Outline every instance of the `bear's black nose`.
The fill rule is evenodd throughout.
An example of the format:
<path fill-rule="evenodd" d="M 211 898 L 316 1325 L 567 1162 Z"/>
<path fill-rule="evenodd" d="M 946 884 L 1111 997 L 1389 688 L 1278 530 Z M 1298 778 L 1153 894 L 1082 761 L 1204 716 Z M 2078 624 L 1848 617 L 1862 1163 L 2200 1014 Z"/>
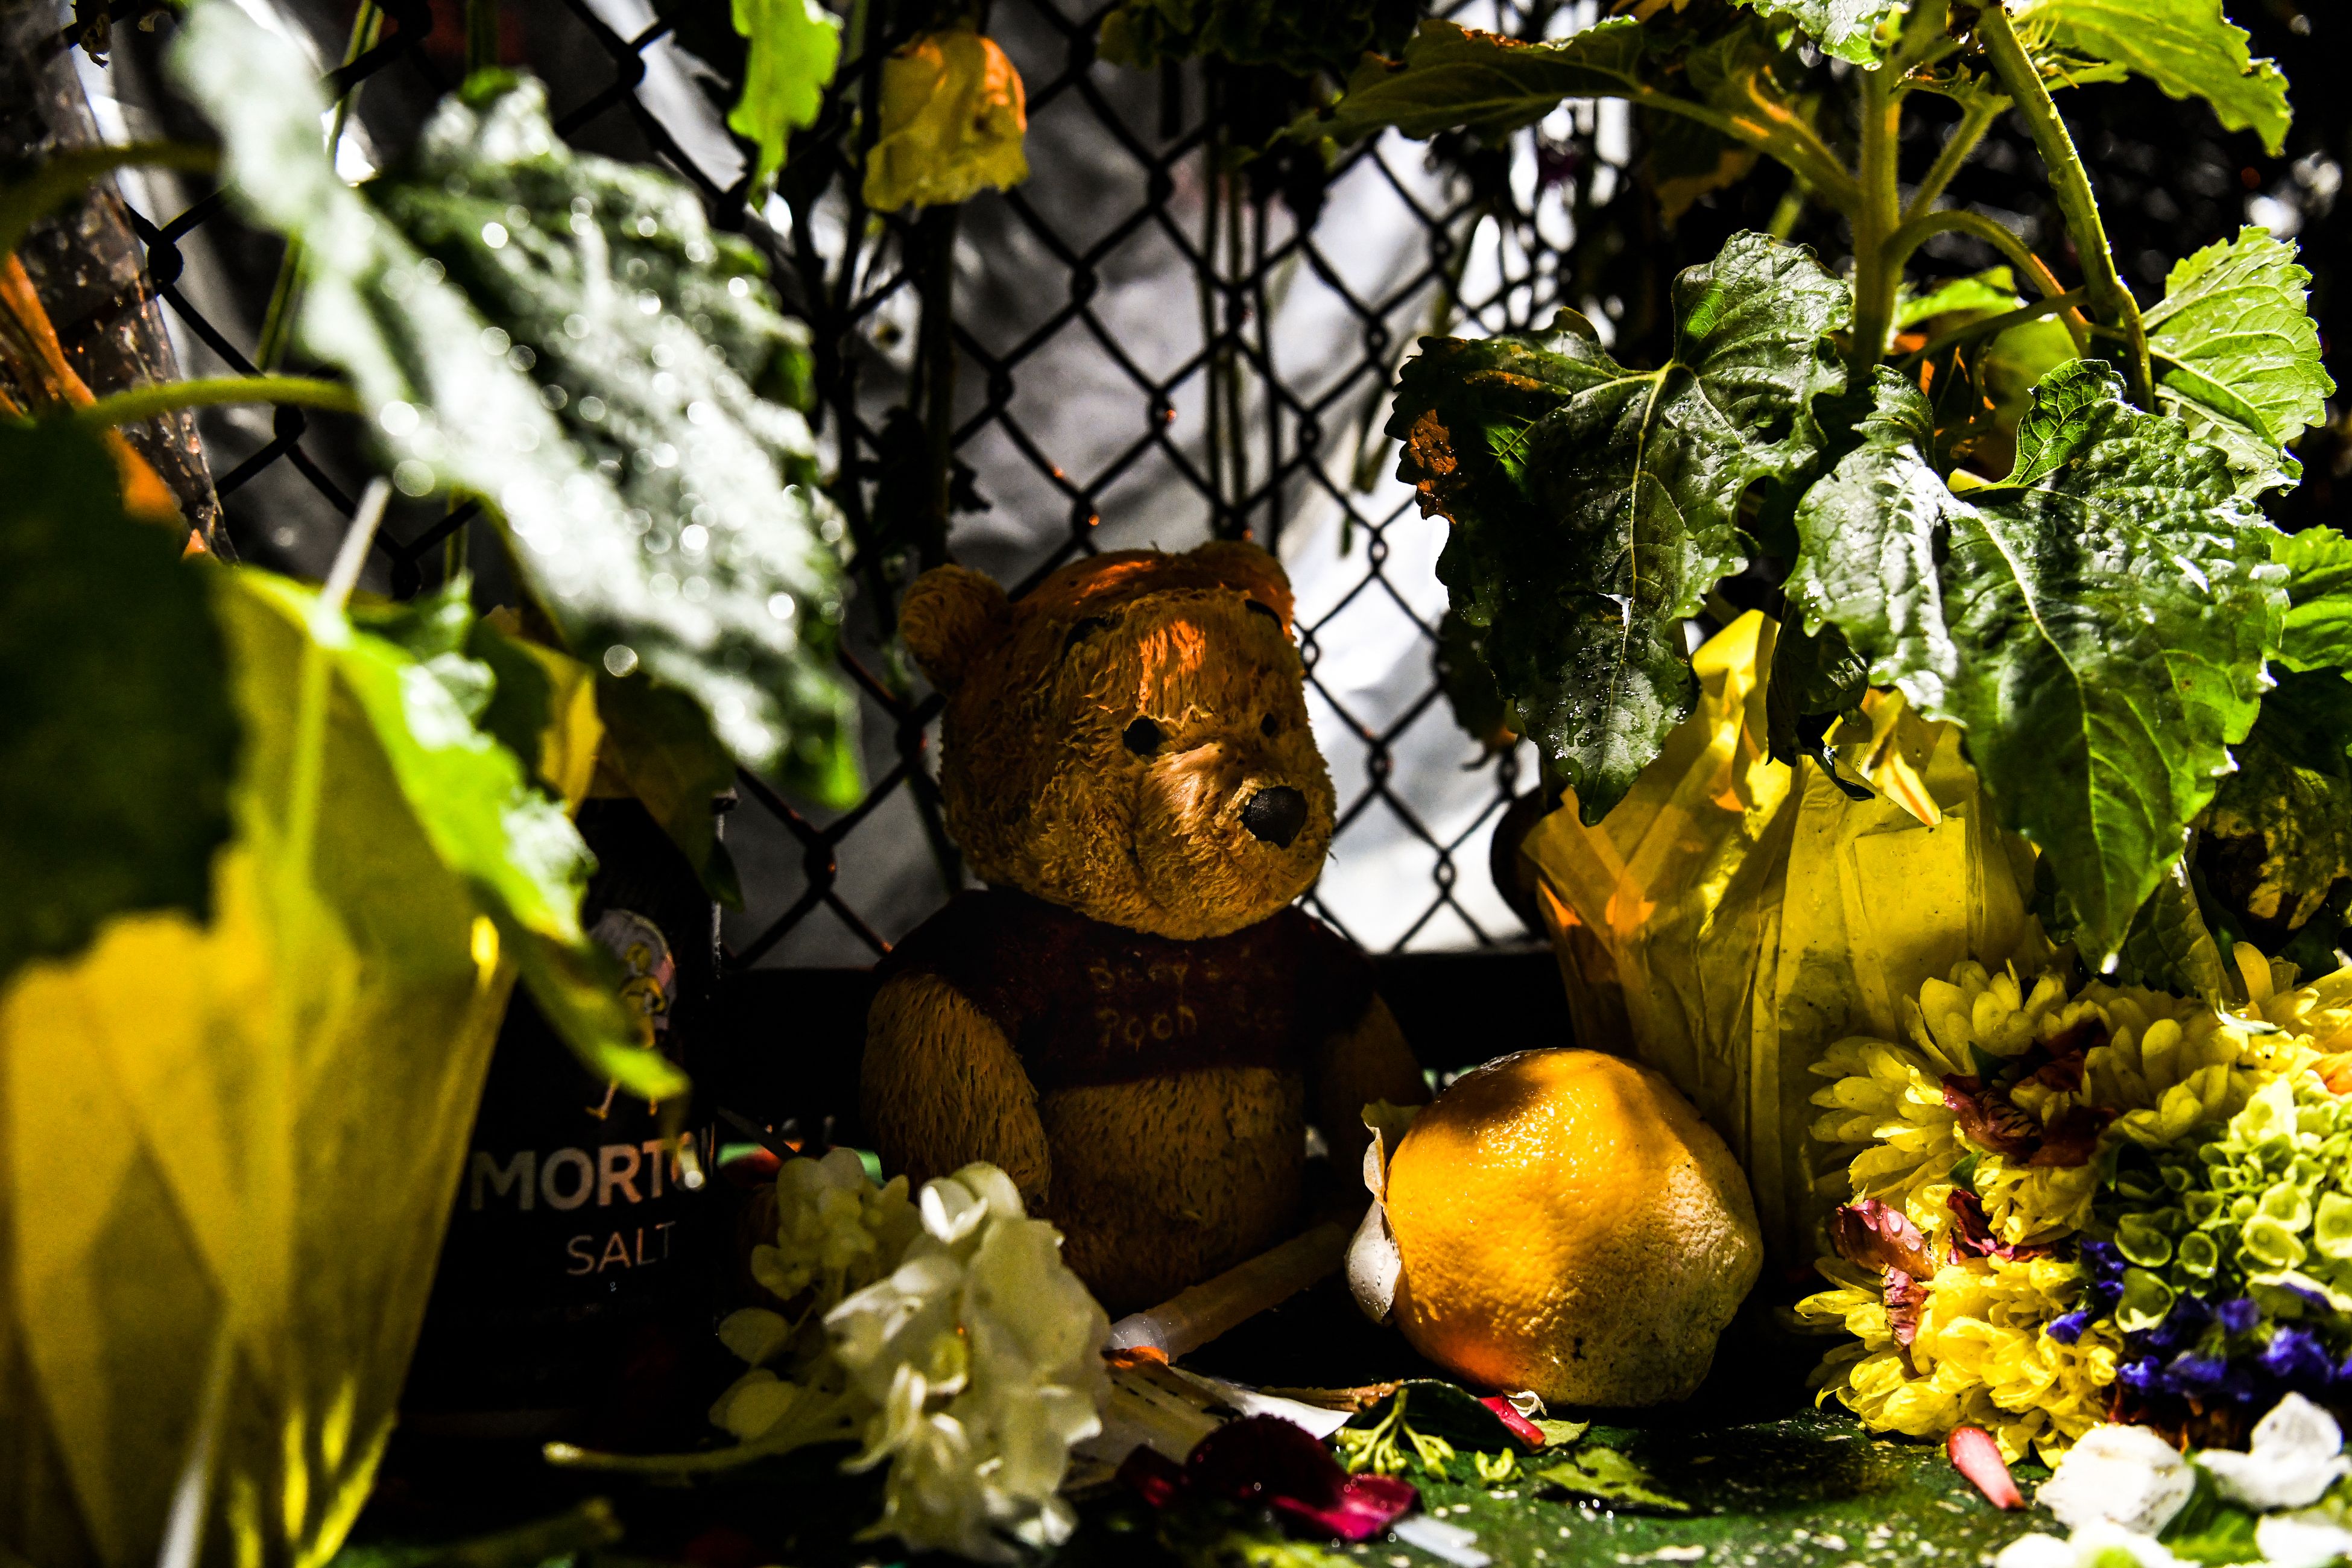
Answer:
<path fill-rule="evenodd" d="M 1256 792 L 1243 807 L 1242 823 L 1252 835 L 1280 848 L 1286 848 L 1304 826 L 1307 812 L 1307 803 L 1299 790 L 1287 786 L 1273 786 Z"/>

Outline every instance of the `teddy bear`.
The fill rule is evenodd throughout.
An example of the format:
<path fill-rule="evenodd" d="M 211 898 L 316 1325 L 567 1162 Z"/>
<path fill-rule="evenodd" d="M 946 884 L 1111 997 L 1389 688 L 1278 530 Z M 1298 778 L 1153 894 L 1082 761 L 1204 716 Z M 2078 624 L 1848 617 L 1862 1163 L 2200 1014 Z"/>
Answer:
<path fill-rule="evenodd" d="M 861 1115 L 885 1167 L 919 1182 L 984 1160 L 1007 1171 L 1030 1205 L 1065 1232 L 1065 1258 L 1114 1314 L 1150 1306 L 1281 1241 L 1300 1224 L 1308 1121 L 1315 1123 L 1340 1172 L 1360 1163 L 1367 1102 L 1423 1103 L 1425 1081 L 1360 951 L 1293 902 L 1316 879 L 1334 829 L 1335 794 L 1308 725 L 1288 582 L 1272 555 L 1248 543 L 1219 541 L 1183 553 L 1105 552 L 1062 567 L 1015 603 L 987 576 L 950 564 L 926 572 L 906 595 L 899 626 L 908 649 L 945 700 L 940 785 L 946 826 L 980 881 L 906 938 L 880 964 L 861 1069 Z"/>

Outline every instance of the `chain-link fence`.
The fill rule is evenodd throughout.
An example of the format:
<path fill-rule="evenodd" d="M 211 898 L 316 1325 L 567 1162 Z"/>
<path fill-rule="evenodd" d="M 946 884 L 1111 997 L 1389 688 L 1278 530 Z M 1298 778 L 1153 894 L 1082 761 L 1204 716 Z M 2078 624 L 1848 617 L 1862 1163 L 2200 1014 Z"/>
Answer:
<path fill-rule="evenodd" d="M 847 811 L 819 813 L 749 778 L 729 831 L 748 900 L 727 930 L 738 965 L 867 963 L 943 900 L 962 878 L 932 785 L 937 702 L 892 648 L 897 595 L 941 552 L 1024 586 L 1077 552 L 1246 534 L 1279 552 L 1295 579 L 1314 722 L 1342 802 L 1330 862 L 1310 902 L 1371 948 L 1475 948 L 1526 937 L 1486 873 L 1486 838 L 1501 809 L 1535 782 L 1525 747 L 1485 748 L 1455 726 L 1435 676 L 1444 522 L 1419 517 L 1380 428 L 1397 367 L 1424 331 L 1500 331 L 1577 305 L 1633 359 L 1658 349 L 1665 281 L 1739 226 L 1838 242 L 1777 177 L 1704 196 L 1670 226 L 1656 207 L 1664 145 L 1622 104 L 1570 105 L 1505 145 L 1383 140 L 1338 153 L 1272 139 L 1303 87 L 1276 72 L 1192 64 L 1137 71 L 1098 60 L 1095 0 L 995 0 L 987 21 L 1027 84 L 1031 179 L 1012 192 L 918 216 L 869 214 L 858 188 L 881 58 L 913 22 L 884 0 L 859 0 L 837 82 L 771 200 L 749 205 L 746 148 L 722 126 L 742 57 L 723 0 L 536 0 L 499 10 L 499 56 L 547 79 L 561 133 L 587 150 L 667 166 L 769 256 L 778 287 L 814 330 L 823 440 L 847 519 L 850 587 L 842 669 L 861 698 L 868 794 Z M 2346 116 L 2316 81 L 2297 94 L 2306 114 L 2284 158 L 2218 131 L 2206 112 L 2136 87 L 2086 89 L 2101 125 L 2084 140 L 2132 282 L 2158 289 L 2165 258 L 2255 220 L 2319 237 L 2322 320 Z M 284 356 L 286 283 L 277 246 L 237 226 L 208 187 L 157 174 L 125 180 L 124 201 L 148 255 L 144 291 L 162 301 L 192 374 L 273 366 Z M 232 540 L 262 562 L 319 571 L 366 474 L 348 422 L 283 409 L 207 412 L 202 426 Z M 354 178 L 393 155 L 467 64 L 459 0 L 383 0 L 358 7 L 249 3 L 310 47 L 349 103 L 337 163 Z M 500 563 L 472 511 L 401 504 L 378 537 L 374 584 L 407 595 L 466 559 L 495 596 Z M 157 37 L 131 25 L 146 6 L 114 4 L 111 66 L 83 68 L 106 134 L 202 133 L 158 87 Z M 2064 244 L 2031 159 L 1997 133 L 1954 190 L 2057 255 Z M 1446 10 L 1526 37 L 1559 36 L 1595 20 L 1601 3 L 1476 3 Z M 2257 40 L 2312 75 L 2343 23 L 2272 0 Z M 2319 438 L 2300 509 L 2331 511 L 2341 443 Z M 1995 258 L 1954 235 L 1927 251 L 1929 265 L 1963 272 Z M 1926 165 L 1940 132 L 1926 115 L 1906 156 Z"/>

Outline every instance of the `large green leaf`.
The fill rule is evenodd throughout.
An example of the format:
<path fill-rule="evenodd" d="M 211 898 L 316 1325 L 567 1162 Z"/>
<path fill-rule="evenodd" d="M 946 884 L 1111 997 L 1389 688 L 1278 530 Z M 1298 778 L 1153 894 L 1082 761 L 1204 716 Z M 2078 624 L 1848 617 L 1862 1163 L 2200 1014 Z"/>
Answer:
<path fill-rule="evenodd" d="M 81 948 L 106 917 L 131 910 L 181 907 L 201 917 L 208 907 L 212 857 L 230 833 L 226 794 L 238 747 L 238 726 L 226 690 L 225 649 L 208 614 L 200 570 L 181 563 L 181 532 L 127 516 L 114 458 L 97 434 L 72 424 L 34 426 L 0 422 L 0 677 L 9 696 L 0 710 L 0 777 L 8 781 L 0 822 L 0 858 L 8 895 L 0 900 L 0 985 L 28 958 L 64 955 Z"/>
<path fill-rule="evenodd" d="M 2082 942 L 2095 959 L 2111 954 L 2186 835 L 2254 720 L 2265 655 L 2275 647 L 2286 599 L 2270 559 L 2270 528 L 2235 489 L 2222 458 L 2173 419 L 2133 410 L 2105 363 L 2071 362 L 2045 378 L 2017 433 L 2017 467 L 2002 485 L 1954 495 L 1930 465 L 1930 415 L 1916 390 L 1885 370 L 1862 445 L 1807 495 L 1797 514 L 1803 556 L 1788 586 L 1807 616 L 1838 623 L 1878 683 L 1899 686 L 1924 712 L 1964 724 L 1969 753 L 2006 824 L 2040 845 L 2082 921 Z"/>
<path fill-rule="evenodd" d="M 2255 130 L 2272 156 L 2280 153 L 2291 118 L 2285 79 L 2271 60 L 2251 58 L 2248 34 L 2227 20 L 2221 0 L 2033 0 L 2011 13 L 2022 42 L 2036 55 L 2053 51 L 2121 68 L 2151 80 L 2175 99 L 2205 99 L 2227 130 Z"/>
<path fill-rule="evenodd" d="M 561 805 L 530 785 L 523 761 L 476 727 L 442 669 L 387 638 L 357 629 L 301 584 L 244 568 L 221 580 L 225 615 L 272 613 L 301 627 L 326 663 L 338 694 L 368 726 L 407 807 L 441 864 L 469 885 L 539 1008 L 590 1069 L 652 1100 L 675 1096 L 686 1088 L 682 1074 L 646 1042 L 642 1019 L 618 998 L 618 975 L 608 955 L 584 936 L 577 915 L 593 859 Z M 371 827 L 365 821 L 337 819 L 332 833 L 363 839 Z"/>
<path fill-rule="evenodd" d="M 2251 225 L 2231 242 L 2211 244 L 2173 266 L 2165 299 L 2143 316 L 2160 371 L 2159 405 L 2229 454 L 2248 494 L 2294 482 L 2300 466 L 2280 449 L 2309 426 L 2321 423 L 2335 384 L 2321 364 L 2318 332 L 2305 308 L 2310 273 L 2295 262 L 2296 250 Z"/>
<path fill-rule="evenodd" d="M 1738 0 L 1758 12 L 1787 16 L 1828 55 L 1860 65 L 1875 65 L 1884 55 L 1877 37 L 1883 26 L 1908 9 L 1908 0 Z"/>
<path fill-rule="evenodd" d="M 1737 509 L 1751 484 L 1792 476 L 1814 462 L 1822 443 L 1812 399 L 1844 384 L 1827 337 L 1846 321 L 1847 291 L 1803 250 L 1746 233 L 1733 237 L 1712 264 L 1685 271 L 1674 283 L 1675 351 L 1657 369 L 1636 372 L 1613 362 L 1584 318 L 1564 310 L 1546 335 L 1480 341 L 1429 339 L 1405 370 L 1387 432 L 1404 443 L 1399 475 L 1417 487 L 1424 513 L 1444 513 L 1454 524 L 1439 568 L 1457 611 L 1481 632 L 1486 658 L 1528 733 L 1576 791 L 1587 820 L 1599 820 L 1689 709 L 1693 688 L 1680 626 L 1717 582 L 1746 559 Z"/>
<path fill-rule="evenodd" d="M 1785 39 L 1776 25 L 1750 15 L 1736 15 L 1729 23 L 1700 31 L 1665 16 L 1645 23 L 1629 16 L 1609 18 L 1564 39 L 1530 43 L 1433 18 L 1423 22 L 1398 63 L 1368 57 L 1351 76 L 1337 102 L 1294 123 L 1290 136 L 1349 141 L 1391 127 L 1422 140 L 1458 127 L 1491 139 L 1540 120 L 1566 99 L 1613 97 L 1691 121 L 1697 127 L 1769 153 L 1800 173 L 1824 199 L 1844 205 L 1855 193 L 1853 180 L 1773 77 L 1771 67 L 1785 54 Z"/>
<path fill-rule="evenodd" d="M 1337 104 L 1300 126 L 1345 142 L 1391 126 L 1418 140 L 1459 128 L 1494 138 L 1541 120 L 1567 98 L 1641 97 L 1649 90 L 1642 73 L 1648 48 L 1643 25 L 1632 17 L 1614 17 L 1558 42 L 1530 43 L 1433 18 L 1424 21 L 1404 49 L 1402 63 L 1367 58 L 1350 76 Z"/>
<path fill-rule="evenodd" d="M 2273 559 L 2286 570 L 2289 604 L 2277 658 L 2291 670 L 2352 669 L 2352 540 L 2331 527 L 2318 526 L 2293 535 L 2275 536 L 2273 545 Z M 2352 744 L 2352 730 L 2343 739 Z"/>
<path fill-rule="evenodd" d="M 173 58 L 179 79 L 222 129 L 228 175 L 245 211 L 304 245 L 307 290 L 299 329 L 309 352 L 351 373 L 404 491 L 463 490 L 492 503 L 535 595 L 572 651 L 612 670 L 639 669 L 691 695 L 740 761 L 835 802 L 853 792 L 849 698 L 829 672 L 840 604 L 837 563 L 824 536 L 839 531 L 814 489 L 813 443 L 802 415 L 761 394 L 791 395 L 805 374 L 801 332 L 773 311 L 748 250 L 710 232 L 693 194 L 658 173 L 573 154 L 552 135 L 536 83 L 489 74 L 436 112 L 410 163 L 373 188 L 382 210 L 342 184 L 325 160 L 317 130 L 323 105 L 299 56 L 221 0 L 205 0 L 184 24 Z"/>
<path fill-rule="evenodd" d="M 737 33 L 748 41 L 741 95 L 728 117 L 728 127 L 753 142 L 757 150 L 753 185 L 764 189 L 782 166 L 792 133 L 814 122 L 822 104 L 824 92 L 836 71 L 841 47 L 839 20 L 813 0 L 732 0 L 732 23 Z"/>

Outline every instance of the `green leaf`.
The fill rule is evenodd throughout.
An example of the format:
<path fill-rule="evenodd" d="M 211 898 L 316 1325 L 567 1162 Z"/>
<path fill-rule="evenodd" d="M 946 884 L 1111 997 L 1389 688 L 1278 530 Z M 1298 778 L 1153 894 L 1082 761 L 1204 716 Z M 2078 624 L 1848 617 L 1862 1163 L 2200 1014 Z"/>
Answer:
<path fill-rule="evenodd" d="M 1433 663 L 1436 676 L 1457 726 L 1490 753 L 1514 744 L 1517 739 L 1508 708 L 1481 650 L 1479 632 L 1457 613 L 1449 609 L 1440 619 Z"/>
<path fill-rule="evenodd" d="M 1885 54 L 1877 39 L 1881 27 L 1909 8 L 1909 0 L 1739 0 L 1740 4 L 1762 13 L 1781 15 L 1790 19 L 1827 55 L 1859 65 L 1875 66 Z"/>
<path fill-rule="evenodd" d="M 2203 830 L 2231 873 L 2218 877 L 2223 897 L 2257 920 L 2299 929 L 2317 914 L 2338 879 L 2352 876 L 2352 684 L 2330 669 L 2287 673 L 2263 700 L 2261 717 L 2243 744 L 2234 749 L 2239 769 L 2218 788 Z"/>
<path fill-rule="evenodd" d="M 1899 300 L 1895 323 L 1899 330 L 1945 315 L 1968 320 L 2001 313 L 2022 304 L 2016 293 L 2012 270 L 2004 265 L 1970 277 L 1946 281 L 1925 295 L 1912 296 L 1907 293 Z"/>
<path fill-rule="evenodd" d="M 1736 519 L 1742 495 L 1758 481 L 1790 477 L 1813 463 L 1822 446 L 1812 399 L 1843 384 L 1827 337 L 1846 321 L 1847 291 L 1803 250 L 1746 233 L 1733 237 L 1712 264 L 1685 271 L 1675 283 L 1675 348 L 1658 369 L 1634 372 L 1611 360 L 1584 318 L 1564 310 L 1546 335 L 1477 341 L 1428 339 L 1404 371 L 1387 433 L 1404 443 L 1399 475 L 1417 487 L 1424 513 L 1443 513 L 1454 523 L 1439 568 L 1456 610 L 1482 634 L 1486 660 L 1528 734 L 1576 791 L 1587 821 L 1598 821 L 1691 707 L 1693 685 L 1679 624 L 1747 553 Z"/>
<path fill-rule="evenodd" d="M 2285 585 L 2290 606 L 2284 621 L 2278 658 L 2290 670 L 2352 669 L 2352 539 L 2325 525 L 2273 539 L 2273 557 L 2288 574 Z"/>
<path fill-rule="evenodd" d="M 114 458 L 100 437 L 79 426 L 0 423 L 0 674 L 9 696 L 0 713 L 0 777 L 9 781 L 0 821 L 0 858 L 9 891 L 0 901 L 0 986 L 28 959 L 76 952 L 111 914 L 173 907 L 206 916 L 214 854 L 230 835 L 227 792 L 239 748 L 239 726 L 226 689 L 226 653 L 207 607 L 203 566 L 182 563 L 180 532 L 126 514 Z"/>
<path fill-rule="evenodd" d="M 2220 948 L 2204 920 L 2185 867 L 2177 861 L 2165 872 L 2148 900 L 2140 906 L 2119 950 L 2115 982 L 2218 1002 L 2224 997 L 2227 972 Z"/>
<path fill-rule="evenodd" d="M 1458 127 L 1492 139 L 1541 120 L 1568 98 L 1638 97 L 1649 90 L 1641 75 L 1647 47 L 1642 24 L 1631 17 L 1613 17 L 1562 40 L 1532 44 L 1434 18 L 1424 21 L 1407 45 L 1401 62 L 1367 58 L 1350 76 L 1337 104 L 1297 123 L 1293 135 L 1327 136 L 1346 142 L 1392 126 L 1410 138 L 1423 139 Z"/>
<path fill-rule="evenodd" d="M 839 20 L 813 0 L 732 0 L 733 29 L 748 42 L 741 94 L 727 119 L 729 128 L 756 143 L 757 153 L 752 184 L 755 190 L 764 190 L 782 167 L 791 134 L 815 122 L 824 91 L 835 74 L 841 48 Z"/>
<path fill-rule="evenodd" d="M 2228 451 L 2248 495 L 2294 482 L 2300 466 L 2279 448 L 2326 417 L 2325 401 L 2336 388 L 2321 363 L 2317 329 L 2305 309 L 2310 274 L 2295 261 L 2296 249 L 2250 225 L 2231 242 L 2211 244 L 2173 266 L 2165 299 L 2143 317 L 2160 371 L 2158 405 Z"/>
<path fill-rule="evenodd" d="M 1647 1472 L 1633 1459 L 1612 1448 L 1588 1445 L 1574 1449 L 1561 1462 L 1533 1471 L 1533 1479 L 1575 1495 L 1593 1498 L 1615 1508 L 1673 1513 L 1688 1513 L 1691 1505 L 1657 1490 Z"/>
<path fill-rule="evenodd" d="M 712 801 L 736 785 L 735 762 L 710 734 L 699 710 L 676 692 L 637 678 L 616 679 L 605 675 L 598 680 L 596 700 L 606 731 L 598 765 L 639 801 L 677 846 L 711 895 L 732 908 L 743 907 L 740 879 L 719 833 Z"/>
<path fill-rule="evenodd" d="M 272 614 L 299 627 L 327 660 L 339 694 L 356 705 L 415 820 L 440 862 L 470 886 L 540 1009 L 590 1070 L 652 1100 L 676 1096 L 687 1086 L 677 1068 L 646 1044 L 644 1022 L 617 997 L 619 973 L 608 955 L 584 936 L 577 914 L 593 859 L 562 807 L 529 785 L 523 765 L 511 752 L 478 731 L 439 678 L 398 644 L 358 629 L 322 606 L 313 590 L 255 569 L 225 573 L 216 603 L 224 616 Z M 338 831 L 363 836 L 363 825 L 345 820 Z"/>
<path fill-rule="evenodd" d="M 1813 634 L 1793 620 L 1782 624 L 1775 639 L 1766 689 L 1768 752 L 1773 759 L 1792 765 L 1800 756 L 1812 756 L 1834 779 L 1837 772 L 1824 744 L 1832 719 L 1859 706 L 1868 689 L 1868 673 L 1835 624 L 1826 624 Z"/>
<path fill-rule="evenodd" d="M 1788 589 L 1808 617 L 1839 624 L 1877 683 L 1898 686 L 1925 714 L 1962 723 L 1970 755 L 2004 822 L 2040 846 L 2082 922 L 2081 938 L 2094 962 L 2112 953 L 2230 764 L 2227 750 L 2252 726 L 2265 655 L 2275 646 L 2285 605 L 2265 522 L 2235 489 L 2219 454 L 2190 440 L 2179 422 L 2134 410 L 2104 362 L 2071 362 L 2045 378 L 2018 431 L 2016 468 L 2002 484 L 1955 496 L 1929 463 L 1930 416 L 1915 387 L 1881 370 L 1878 408 L 1863 426 L 1864 443 L 1807 495 L 1797 514 L 1803 552 Z"/>
<path fill-rule="evenodd" d="M 552 135 L 538 84 L 488 72 L 434 114 L 409 164 L 372 186 L 380 213 L 327 165 L 316 130 L 323 107 L 300 56 L 222 0 L 205 0 L 181 27 L 173 59 L 179 80 L 223 130 L 229 177 L 247 213 L 303 244 L 308 269 L 300 330 L 308 352 L 349 372 L 374 416 L 373 431 L 404 491 L 464 490 L 491 503 L 533 594 L 572 651 L 613 669 L 637 668 L 693 696 L 739 761 L 836 804 L 855 792 L 851 700 L 830 672 L 840 573 L 829 542 L 840 527 L 814 489 L 814 445 L 802 415 L 761 395 L 789 395 L 805 379 L 803 333 L 773 311 L 748 250 L 712 234 L 692 193 L 658 173 L 573 154 Z"/>
<path fill-rule="evenodd" d="M 2248 33 L 2227 21 L 2220 0 L 2034 0 L 2024 8 L 2011 7 L 2012 21 L 2030 53 L 2074 56 L 2124 68 L 2149 79 L 2175 99 L 2204 98 L 2228 131 L 2254 130 L 2272 156 L 2279 155 L 2291 120 L 2285 79 L 2270 59 L 2251 59 Z"/>

